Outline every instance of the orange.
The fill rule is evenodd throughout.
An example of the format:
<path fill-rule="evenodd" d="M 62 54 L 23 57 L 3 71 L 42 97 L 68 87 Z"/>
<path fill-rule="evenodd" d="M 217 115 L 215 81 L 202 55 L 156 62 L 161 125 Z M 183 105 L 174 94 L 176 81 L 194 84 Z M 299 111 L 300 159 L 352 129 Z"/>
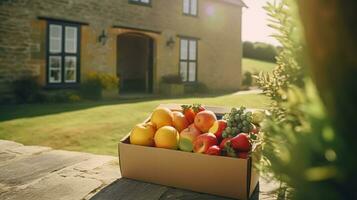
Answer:
<path fill-rule="evenodd" d="M 174 128 L 170 126 L 164 126 L 157 130 L 154 137 L 156 147 L 170 149 L 177 149 L 178 147 L 179 135 L 178 131 Z"/>
<path fill-rule="evenodd" d="M 154 110 L 151 117 L 151 121 L 156 127 L 158 129 L 164 126 L 172 126 L 173 124 L 173 114 L 171 110 L 167 108 L 158 108 Z"/>

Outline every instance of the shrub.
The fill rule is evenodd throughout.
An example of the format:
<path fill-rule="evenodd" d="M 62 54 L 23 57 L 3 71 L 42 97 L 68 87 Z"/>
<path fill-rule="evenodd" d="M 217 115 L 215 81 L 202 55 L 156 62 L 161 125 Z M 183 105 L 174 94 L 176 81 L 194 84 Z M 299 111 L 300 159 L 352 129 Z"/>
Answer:
<path fill-rule="evenodd" d="M 91 72 L 86 75 L 85 79 L 82 83 L 80 89 L 82 97 L 86 99 L 94 100 L 98 100 L 102 98 L 102 91 L 105 90 L 118 90 L 119 84 L 119 80 L 117 77 L 110 74 L 97 72 Z"/>
<path fill-rule="evenodd" d="M 37 81 L 37 77 L 33 76 L 26 76 L 14 81 L 12 85 L 12 89 L 16 100 L 16 102 L 21 103 L 33 102 L 35 101 L 40 89 L 40 87 Z"/>
<path fill-rule="evenodd" d="M 163 83 L 170 84 L 182 84 L 182 79 L 180 75 L 172 74 L 168 75 L 166 75 L 161 78 L 161 82 Z"/>
<path fill-rule="evenodd" d="M 102 88 L 103 89 L 109 90 L 112 89 L 118 89 L 119 84 L 119 80 L 118 77 L 107 73 L 106 73 L 90 72 L 92 73 L 88 73 L 86 79 L 94 80 L 98 80 L 99 81 Z"/>
<path fill-rule="evenodd" d="M 185 93 L 189 93 L 187 94 L 194 93 L 207 93 L 209 90 L 207 86 L 204 83 L 200 82 L 196 82 L 198 83 L 189 84 L 185 85 Z"/>
<path fill-rule="evenodd" d="M 244 73 L 243 81 L 242 82 L 243 86 L 247 86 L 248 87 L 252 86 L 253 82 L 253 76 L 251 72 L 248 71 Z"/>
<path fill-rule="evenodd" d="M 81 101 L 81 97 L 79 95 L 75 94 L 72 94 L 68 97 L 69 101 L 73 102 L 77 102 Z"/>
<path fill-rule="evenodd" d="M 83 98 L 93 100 L 98 100 L 102 98 L 102 85 L 100 80 L 98 79 L 92 78 L 88 78 L 82 82 L 80 88 L 80 92 Z"/>
<path fill-rule="evenodd" d="M 256 59 L 271 62 L 275 62 L 276 60 L 275 58 L 278 54 L 278 48 L 280 47 L 276 47 L 272 45 L 260 42 L 257 42 L 253 43 L 248 41 L 244 41 L 246 42 L 243 42 L 243 57 Z"/>

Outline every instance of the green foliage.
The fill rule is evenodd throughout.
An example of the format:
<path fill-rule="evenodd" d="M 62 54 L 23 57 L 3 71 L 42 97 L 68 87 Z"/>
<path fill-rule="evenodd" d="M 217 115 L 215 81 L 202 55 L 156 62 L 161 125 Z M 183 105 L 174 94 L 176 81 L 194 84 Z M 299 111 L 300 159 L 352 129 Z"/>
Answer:
<path fill-rule="evenodd" d="M 243 42 L 243 57 L 247 58 L 251 58 L 261 60 L 270 62 L 274 62 L 276 61 L 275 58 L 277 55 L 277 48 L 272 45 L 260 42 L 257 42 L 253 43 L 248 41 L 244 41 L 246 42 Z"/>
<path fill-rule="evenodd" d="M 118 90 L 119 84 L 119 80 L 117 77 L 110 74 L 104 73 L 94 72 L 92 72 L 87 74 L 85 80 L 82 82 L 80 87 L 81 95 L 83 98 L 91 100 L 98 100 L 102 99 L 102 91 L 105 90 Z"/>
<path fill-rule="evenodd" d="M 95 78 L 88 78 L 81 83 L 80 90 L 81 96 L 86 99 L 93 100 L 100 100 L 102 97 L 102 91 L 103 89 L 102 84 L 100 80 Z"/>
<path fill-rule="evenodd" d="M 272 73 L 261 73 L 257 78 L 265 94 L 273 100 L 269 115 L 263 125 L 263 161 L 260 168 L 274 179 L 280 181 L 280 187 L 275 194 L 278 199 L 290 198 L 299 199 L 354 199 L 352 185 L 355 180 L 347 175 L 355 173 L 355 164 L 354 159 L 350 159 L 350 155 L 341 136 L 337 134 L 323 105 L 314 86 L 305 70 L 302 66 L 307 66 L 305 62 L 299 22 L 295 14 L 295 5 L 293 1 L 283 0 L 276 4 L 269 4 L 265 7 L 271 18 L 271 27 L 276 29 L 278 33 L 275 37 L 280 41 L 283 47 L 277 58 L 277 66 Z"/>
<path fill-rule="evenodd" d="M 248 71 L 244 73 L 242 84 L 243 86 L 247 86 L 248 87 L 253 85 L 253 74 L 250 72 Z"/>
<path fill-rule="evenodd" d="M 35 102 L 38 96 L 39 90 L 40 92 L 40 87 L 37 81 L 37 77 L 33 76 L 26 76 L 14 81 L 12 85 L 12 89 L 17 103 L 24 103 Z"/>
<path fill-rule="evenodd" d="M 161 81 L 162 83 L 171 84 L 182 84 L 182 79 L 180 75 L 174 74 L 169 74 L 171 75 L 166 75 L 162 76 Z"/>
<path fill-rule="evenodd" d="M 209 91 L 208 87 L 203 83 L 201 82 L 196 82 L 198 83 L 189 84 L 185 85 L 185 93 L 188 94 L 194 94 L 192 93 L 203 94 L 208 93 Z"/>

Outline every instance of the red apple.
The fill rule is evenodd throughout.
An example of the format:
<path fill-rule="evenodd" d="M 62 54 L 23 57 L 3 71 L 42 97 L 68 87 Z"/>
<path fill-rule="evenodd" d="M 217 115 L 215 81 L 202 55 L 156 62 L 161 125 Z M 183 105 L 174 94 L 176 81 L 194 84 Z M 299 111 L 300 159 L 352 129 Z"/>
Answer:
<path fill-rule="evenodd" d="M 209 130 L 209 132 L 210 132 L 216 135 L 217 138 L 220 142 L 222 139 L 222 134 L 224 130 L 227 126 L 227 122 L 224 120 L 218 120 L 216 121 L 215 121 L 213 125 Z"/>
<path fill-rule="evenodd" d="M 221 155 L 221 148 L 219 146 L 215 145 L 214 145 L 210 147 L 209 147 L 205 153 L 205 154 L 212 155 L 217 155 L 217 156 Z"/>
<path fill-rule="evenodd" d="M 200 131 L 205 133 L 209 131 L 209 130 L 213 125 L 215 121 L 217 121 L 216 115 L 211 111 L 205 110 L 200 112 L 195 116 L 194 123 L 195 125 Z"/>
<path fill-rule="evenodd" d="M 172 112 L 173 114 L 173 125 L 176 129 L 179 133 L 180 132 L 186 128 L 188 127 L 189 123 L 185 117 L 183 113 L 176 111 Z"/>
<path fill-rule="evenodd" d="M 191 152 L 193 151 L 193 141 L 202 133 L 193 125 L 195 124 L 192 124 L 189 126 L 180 133 L 179 146 L 180 149 L 184 151 Z"/>
<path fill-rule="evenodd" d="M 217 139 L 215 135 L 211 133 L 200 134 L 194 141 L 193 144 L 193 151 L 197 153 L 203 153 L 207 151 L 208 149 L 209 148 L 214 145 L 217 145 L 218 143 Z"/>
<path fill-rule="evenodd" d="M 249 139 L 248 135 L 244 133 L 241 133 L 234 137 L 230 140 L 232 148 L 234 148 L 236 150 L 244 152 L 249 152 L 251 150 L 251 146 L 252 146 L 249 140 Z"/>
<path fill-rule="evenodd" d="M 247 152 L 238 152 L 237 155 L 238 158 L 247 159 L 249 157 L 249 153 Z"/>

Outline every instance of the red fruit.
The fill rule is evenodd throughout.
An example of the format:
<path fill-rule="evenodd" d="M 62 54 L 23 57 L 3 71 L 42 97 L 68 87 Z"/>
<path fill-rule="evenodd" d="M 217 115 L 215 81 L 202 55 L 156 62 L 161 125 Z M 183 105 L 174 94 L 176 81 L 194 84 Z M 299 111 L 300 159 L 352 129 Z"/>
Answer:
<path fill-rule="evenodd" d="M 182 111 L 185 117 L 189 123 L 190 124 L 192 124 L 194 121 L 196 114 L 192 108 L 190 107 L 192 106 L 182 106 L 183 110 L 184 111 Z"/>
<path fill-rule="evenodd" d="M 218 143 L 217 139 L 215 135 L 211 133 L 200 134 L 194 141 L 193 144 L 193 151 L 197 153 L 205 153 L 209 147 L 210 148 L 212 146 L 219 144 Z"/>
<path fill-rule="evenodd" d="M 248 135 L 244 133 L 241 133 L 234 137 L 230 140 L 232 148 L 239 151 L 245 152 L 249 152 L 251 150 L 251 146 L 252 146 L 249 140 L 249 139 Z"/>
<path fill-rule="evenodd" d="M 258 134 L 260 130 L 261 129 L 257 126 L 253 124 L 253 128 L 251 132 L 254 134 Z"/>
<path fill-rule="evenodd" d="M 237 155 L 238 158 L 247 159 L 249 157 L 249 153 L 247 152 L 238 152 Z"/>
<path fill-rule="evenodd" d="M 222 149 L 226 149 L 228 144 L 226 146 L 226 143 L 230 141 L 232 138 L 224 138 L 220 144 L 220 146 L 219 144 L 220 149 L 224 150 Z"/>
<path fill-rule="evenodd" d="M 197 114 L 195 118 L 194 121 L 195 126 L 202 132 L 205 133 L 209 131 L 209 130 L 213 125 L 215 121 L 217 121 L 216 115 L 211 111 L 206 110 L 198 113 Z"/>
<path fill-rule="evenodd" d="M 222 139 L 222 134 L 224 130 L 227 126 L 227 122 L 224 120 L 219 120 L 215 121 L 211 128 L 210 127 L 209 132 L 214 133 L 219 141 L 223 140 Z"/>
<path fill-rule="evenodd" d="M 202 106 L 200 105 L 202 104 L 193 104 L 192 109 L 193 107 L 193 109 L 196 114 L 202 111 L 207 110 Z"/>
<path fill-rule="evenodd" d="M 220 155 L 221 153 L 221 148 L 219 146 L 215 145 L 214 145 L 210 147 L 209 147 L 205 153 L 205 154 L 212 155 Z"/>

